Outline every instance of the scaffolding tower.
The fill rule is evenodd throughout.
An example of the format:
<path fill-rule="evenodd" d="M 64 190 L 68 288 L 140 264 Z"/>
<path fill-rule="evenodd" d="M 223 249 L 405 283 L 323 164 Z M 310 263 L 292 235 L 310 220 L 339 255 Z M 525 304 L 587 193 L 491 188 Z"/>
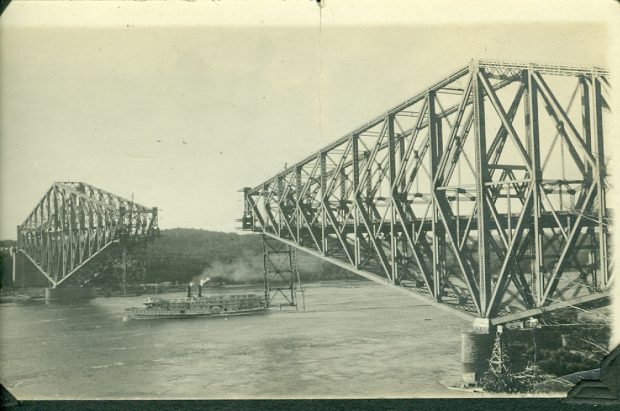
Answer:
<path fill-rule="evenodd" d="M 279 241 L 263 235 L 264 277 L 264 289 L 266 306 L 269 307 L 278 305 L 282 310 L 282 307 L 294 307 L 297 311 L 299 308 L 298 292 L 301 294 L 301 306 L 305 311 L 305 297 L 297 266 L 295 249 Z"/>

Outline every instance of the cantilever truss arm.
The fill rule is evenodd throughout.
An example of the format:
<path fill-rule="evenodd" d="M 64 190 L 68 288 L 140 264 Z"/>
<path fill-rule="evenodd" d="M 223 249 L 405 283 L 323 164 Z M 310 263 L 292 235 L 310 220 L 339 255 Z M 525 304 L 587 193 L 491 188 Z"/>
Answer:
<path fill-rule="evenodd" d="M 150 240 L 158 233 L 157 216 L 157 208 L 148 208 L 134 202 L 87 184 L 79 182 L 59 182 L 52 185 L 22 224 L 17 228 L 18 249 L 48 280 L 53 287 L 64 284 L 88 263 L 112 245 L 121 242 Z"/>
<path fill-rule="evenodd" d="M 473 61 L 468 65 L 259 185 L 244 190 L 245 205 L 244 227 L 284 241 L 379 283 L 398 285 L 427 299 L 465 314 L 491 319 L 498 324 L 567 305 L 606 299 L 612 279 L 608 250 L 609 217 L 605 200 L 606 185 L 603 127 L 608 107 L 603 98 L 609 73 L 603 69 L 484 61 Z M 570 90 L 581 91 L 581 108 L 568 96 Z"/>

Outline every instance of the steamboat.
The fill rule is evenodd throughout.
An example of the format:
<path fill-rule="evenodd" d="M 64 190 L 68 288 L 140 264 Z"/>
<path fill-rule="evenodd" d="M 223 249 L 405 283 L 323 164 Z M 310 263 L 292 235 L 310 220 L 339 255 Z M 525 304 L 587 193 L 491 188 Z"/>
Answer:
<path fill-rule="evenodd" d="M 202 296 L 202 287 L 208 279 L 199 281 L 197 295 L 192 296 L 192 282 L 187 287 L 187 295 L 183 298 L 168 298 L 150 297 L 144 302 L 144 307 L 132 307 L 125 310 L 124 320 L 139 319 L 161 319 L 205 317 L 224 317 L 262 313 L 268 311 L 263 297 L 257 294 L 226 294 L 211 296 Z"/>

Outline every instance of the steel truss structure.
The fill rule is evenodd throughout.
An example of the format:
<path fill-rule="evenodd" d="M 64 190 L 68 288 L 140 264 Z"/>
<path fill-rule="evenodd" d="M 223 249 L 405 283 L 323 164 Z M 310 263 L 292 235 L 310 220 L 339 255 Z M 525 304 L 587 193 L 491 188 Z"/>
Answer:
<path fill-rule="evenodd" d="M 606 300 L 612 279 L 609 255 L 609 218 L 605 195 L 607 185 L 603 133 L 609 98 L 608 72 L 604 69 L 472 61 L 469 65 L 259 185 L 244 189 L 243 229 L 256 231 L 337 264 L 371 280 L 404 288 L 465 316 L 489 319 L 492 325 L 517 320 L 569 305 Z"/>
<path fill-rule="evenodd" d="M 266 307 L 275 306 L 279 301 L 279 306 L 290 306 L 299 309 L 298 291 L 302 296 L 302 308 L 305 309 L 305 302 L 304 291 L 301 283 L 297 265 L 296 253 L 294 248 L 270 237 L 263 236 L 264 276 L 264 288 Z"/>
<path fill-rule="evenodd" d="M 157 208 L 149 208 L 82 182 L 58 182 L 53 184 L 23 223 L 17 227 L 18 251 L 30 261 L 49 282 L 53 288 L 61 286 L 81 286 L 103 273 L 114 271 L 124 288 L 127 279 L 132 273 L 138 275 L 143 269 L 143 262 L 138 261 L 147 242 L 153 239 L 159 233 Z"/>

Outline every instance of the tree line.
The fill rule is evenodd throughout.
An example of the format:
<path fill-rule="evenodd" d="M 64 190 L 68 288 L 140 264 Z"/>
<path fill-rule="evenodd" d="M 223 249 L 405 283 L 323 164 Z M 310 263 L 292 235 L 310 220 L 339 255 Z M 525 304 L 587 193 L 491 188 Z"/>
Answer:
<path fill-rule="evenodd" d="M 198 229 L 177 228 L 161 231 L 160 237 L 147 246 L 147 281 L 159 281 L 186 282 L 194 280 L 198 277 L 208 277 L 230 283 L 248 283 L 261 282 L 263 278 L 263 248 L 261 234 L 244 234 L 216 232 Z M 297 263 L 302 282 L 329 280 L 360 279 L 355 274 L 297 250 Z"/>

